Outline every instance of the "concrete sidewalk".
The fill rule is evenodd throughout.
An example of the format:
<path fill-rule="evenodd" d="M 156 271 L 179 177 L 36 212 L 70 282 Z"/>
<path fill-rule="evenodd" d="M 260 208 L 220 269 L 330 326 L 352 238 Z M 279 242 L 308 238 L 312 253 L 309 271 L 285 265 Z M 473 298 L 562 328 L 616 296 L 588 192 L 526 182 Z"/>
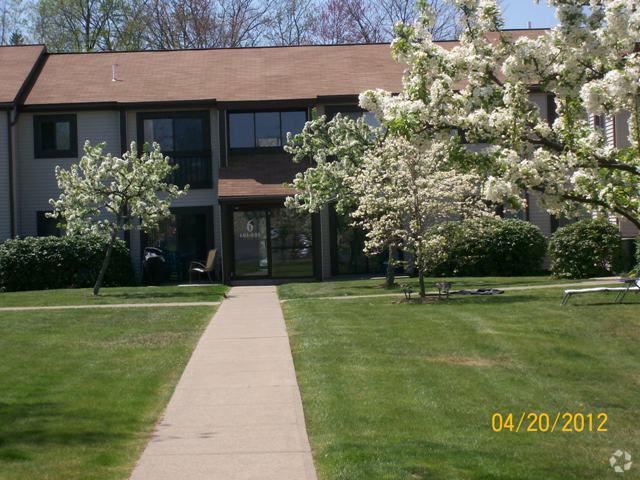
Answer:
<path fill-rule="evenodd" d="M 316 476 L 305 426 L 303 411 L 287 334 L 275 287 L 271 286 L 234 287 L 219 309 L 200 340 L 178 384 L 161 421 L 131 476 L 131 480 L 315 480 Z"/>

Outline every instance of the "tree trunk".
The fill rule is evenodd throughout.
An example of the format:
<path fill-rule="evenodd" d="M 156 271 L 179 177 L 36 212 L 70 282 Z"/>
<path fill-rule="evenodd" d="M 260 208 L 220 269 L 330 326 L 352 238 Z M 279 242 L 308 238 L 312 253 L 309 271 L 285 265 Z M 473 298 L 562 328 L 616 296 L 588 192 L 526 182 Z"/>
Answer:
<path fill-rule="evenodd" d="M 101 287 L 108 267 L 117 236 L 117 232 L 112 232 L 105 256 L 100 271 L 93 288 L 93 295 L 98 296 Z"/>
<path fill-rule="evenodd" d="M 424 270 L 420 269 L 419 272 L 419 279 L 420 295 L 421 299 L 426 297 L 426 292 L 424 276 Z"/>
<path fill-rule="evenodd" d="M 388 264 L 386 273 L 385 284 L 384 283 L 385 288 L 392 288 L 395 284 L 395 265 L 394 263 L 397 250 L 396 246 L 390 246 L 388 249 Z"/>

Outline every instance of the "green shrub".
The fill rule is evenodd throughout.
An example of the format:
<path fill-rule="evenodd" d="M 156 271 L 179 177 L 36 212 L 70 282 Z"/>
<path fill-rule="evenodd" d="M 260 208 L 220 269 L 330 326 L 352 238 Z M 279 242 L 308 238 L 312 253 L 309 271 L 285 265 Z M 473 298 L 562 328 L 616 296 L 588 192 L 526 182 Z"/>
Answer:
<path fill-rule="evenodd" d="M 622 256 L 621 245 L 621 238 L 618 228 L 607 221 L 585 219 L 558 229 L 550 238 L 548 250 L 551 271 L 556 277 L 573 278 L 585 278 L 597 276 L 610 275 L 619 269 Z"/>
<path fill-rule="evenodd" d="M 8 240 L 0 245 L 0 287 L 7 291 L 34 290 L 92 286 L 96 279 L 106 251 L 107 239 L 94 235 L 80 236 L 50 237 L 30 237 Z M 110 264 L 105 276 L 104 286 L 130 285 L 134 280 L 129 251 L 124 241 L 118 240 L 113 251 Z"/>
<path fill-rule="evenodd" d="M 453 221 L 437 227 L 438 233 L 446 235 L 448 259 L 434 269 L 433 274 L 451 276 L 501 276 L 524 275 L 540 273 L 545 252 L 545 239 L 538 227 L 528 222 L 514 219 L 471 219 L 462 221 Z"/>

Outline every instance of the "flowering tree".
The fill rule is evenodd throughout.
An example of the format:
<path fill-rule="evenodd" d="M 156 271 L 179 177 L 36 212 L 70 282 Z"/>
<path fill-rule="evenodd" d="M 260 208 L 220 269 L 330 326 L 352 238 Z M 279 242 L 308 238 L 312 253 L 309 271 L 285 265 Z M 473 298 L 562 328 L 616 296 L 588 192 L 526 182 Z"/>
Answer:
<path fill-rule="evenodd" d="M 486 198 L 495 201 L 508 201 L 513 207 L 521 207 L 523 189 L 539 192 L 550 214 L 569 214 L 582 209 L 623 216 L 640 228 L 640 54 L 636 43 L 640 38 L 640 3 L 636 0 L 547 0 L 556 9 L 560 25 L 543 34 L 514 38 L 508 31 L 499 32 L 503 23 L 497 0 L 454 0 L 464 27 L 458 43 L 439 46 L 429 33 L 434 18 L 425 2 L 421 3 L 421 15 L 415 25 L 398 25 L 391 51 L 397 60 L 407 65 L 402 93 L 396 96 L 384 91 L 371 91 L 361 95 L 361 106 L 372 111 L 395 132 L 422 142 L 438 132 L 460 132 L 459 141 L 449 143 L 449 158 L 460 166 L 478 171 L 485 177 L 483 191 Z M 604 130 L 595 127 L 588 114 L 610 116 L 628 112 L 630 129 L 628 147 L 607 145 Z M 529 97 L 532 86 L 555 99 L 556 120 L 550 125 Z M 465 148 L 463 140 L 492 146 L 478 149 Z"/>
<path fill-rule="evenodd" d="M 301 133 L 289 138 L 285 150 L 293 155 L 293 161 L 299 163 L 307 163 L 311 166 L 303 172 L 297 174 L 293 181 L 293 186 L 299 193 L 286 199 L 285 206 L 306 213 L 317 213 L 324 207 L 332 203 L 338 213 L 349 216 L 354 212 L 358 205 L 358 195 L 354 189 L 357 176 L 362 166 L 365 153 L 383 140 L 385 133 L 381 128 L 369 125 L 362 118 L 355 120 L 349 117 L 338 114 L 329 122 L 324 115 L 307 122 Z M 385 285 L 393 286 L 395 268 L 392 261 L 395 256 L 396 248 L 395 238 L 389 237 L 385 245 L 389 250 L 389 261 Z"/>
<path fill-rule="evenodd" d="M 362 166 L 353 181 L 354 191 L 358 199 L 358 206 L 353 216 L 367 233 L 366 250 L 371 254 L 385 247 L 389 238 L 398 239 L 398 246 L 408 253 L 412 254 L 415 266 L 418 272 L 421 298 L 426 295 L 424 276 L 434 264 L 440 263 L 446 255 L 446 238 L 430 231 L 437 225 L 452 219 L 489 214 L 488 205 L 480 199 L 480 178 L 473 174 L 456 172 L 448 166 L 447 145 L 448 136 L 419 149 L 403 138 L 388 137 L 384 142 L 365 153 Z"/>
<path fill-rule="evenodd" d="M 104 143 L 93 146 L 87 141 L 84 145 L 84 154 L 78 165 L 74 164 L 67 171 L 59 166 L 55 170 L 58 186 L 63 191 L 57 200 L 49 200 L 55 211 L 49 215 L 55 218 L 62 217 L 64 226 L 68 235 L 90 233 L 95 233 L 109 237 L 108 246 L 102 266 L 93 289 L 93 294 L 98 295 L 105 274 L 108 267 L 115 242 L 119 233 L 136 228 L 147 231 L 157 227 L 159 221 L 170 215 L 169 207 L 172 199 L 185 194 L 188 187 L 183 190 L 172 184 L 167 182 L 167 178 L 175 168 L 161 152 L 159 144 L 155 143 L 140 156 L 135 143 L 131 143 L 129 151 L 120 158 L 103 154 Z"/>

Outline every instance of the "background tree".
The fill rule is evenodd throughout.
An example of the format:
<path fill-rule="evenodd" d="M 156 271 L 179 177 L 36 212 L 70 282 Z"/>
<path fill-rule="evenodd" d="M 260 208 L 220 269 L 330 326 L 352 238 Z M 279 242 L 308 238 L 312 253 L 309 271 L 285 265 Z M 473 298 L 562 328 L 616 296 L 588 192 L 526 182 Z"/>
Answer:
<path fill-rule="evenodd" d="M 313 0 L 277 0 L 273 5 L 265 37 L 267 43 L 280 46 L 301 45 L 309 44 L 313 42 L 313 32 L 315 20 L 314 9 L 315 5 Z"/>
<path fill-rule="evenodd" d="M 118 34 L 124 30 L 123 21 L 128 18 L 126 0 L 39 0 L 35 7 L 34 33 L 37 39 L 47 45 L 53 51 L 81 51 L 85 52 L 101 50 L 112 50 L 116 48 L 129 48 L 121 40 Z"/>
<path fill-rule="evenodd" d="M 549 213 L 569 215 L 584 210 L 623 217 L 640 228 L 640 55 L 637 47 L 640 31 L 640 5 L 637 0 L 593 0 L 586 9 L 583 0 L 548 0 L 549 4 L 557 8 L 558 26 L 534 38 L 524 37 L 514 39 L 509 32 L 500 32 L 503 22 L 498 3 L 493 0 L 454 0 L 464 27 L 458 45 L 448 50 L 436 44 L 431 33 L 435 16 L 426 4 L 421 4 L 421 14 L 416 24 L 397 27 L 393 48 L 394 57 L 407 65 L 403 93 L 397 96 L 384 92 L 371 92 L 364 96 L 365 107 L 385 119 L 395 132 L 413 139 L 417 145 L 438 132 L 461 132 L 470 143 L 492 145 L 487 148 L 469 149 L 459 143 L 451 142 L 449 154 L 459 165 L 475 170 L 486 178 L 483 194 L 491 201 L 507 201 L 517 208 L 523 207 L 523 189 L 539 192 Z M 609 116 L 626 113 L 630 119 L 629 146 L 617 146 L 607 142 L 605 132 L 594 124 L 591 115 Z M 555 99 L 556 119 L 551 126 L 530 99 L 531 85 Z"/>
<path fill-rule="evenodd" d="M 146 16 L 148 27 L 144 32 L 146 47 L 154 49 L 209 48 L 223 45 L 223 32 L 217 10 L 217 0 L 150 0 L 146 5 Z"/>
<path fill-rule="evenodd" d="M 16 31 L 45 44 L 53 51 L 96 51 L 260 46 L 268 45 L 332 44 L 391 41 L 394 22 L 411 22 L 416 12 L 414 0 L 136 0 L 35 0 L 30 6 L 31 16 L 19 12 L 27 12 L 27 8 L 15 8 L 25 0 L 0 0 L 0 40 L 7 44 L 10 34 Z M 431 31 L 436 38 L 453 38 L 459 28 L 451 0 L 429 0 L 437 19 Z M 19 28 L 15 27 L 16 19 L 20 20 Z"/>
<path fill-rule="evenodd" d="M 10 37 L 9 44 L 12 45 L 22 45 L 26 43 L 26 40 L 22 34 L 18 31 L 14 31 L 11 35 Z"/>
<path fill-rule="evenodd" d="M 26 4 L 21 0 L 0 0 L 0 45 L 6 45 L 11 44 L 15 45 L 24 43 L 24 35 L 23 31 L 26 29 L 28 21 L 28 10 Z"/>
<path fill-rule="evenodd" d="M 54 209 L 50 217 L 63 219 L 62 224 L 68 235 L 92 233 L 106 236 L 109 240 L 104 260 L 93 289 L 93 294 L 98 295 L 109 264 L 114 245 L 118 235 L 122 232 L 136 228 L 146 231 L 156 228 L 159 222 L 170 215 L 169 207 L 172 200 L 184 194 L 187 190 L 181 190 L 166 180 L 174 168 L 169 162 L 169 158 L 162 155 L 159 144 L 155 143 L 141 155 L 138 154 L 135 142 L 130 145 L 130 150 L 120 158 L 103 154 L 104 143 L 94 146 L 87 141 L 84 145 L 84 155 L 78 164 L 74 164 L 67 171 L 59 166 L 55 170 L 58 186 L 63 191 L 57 200 L 49 200 Z"/>

